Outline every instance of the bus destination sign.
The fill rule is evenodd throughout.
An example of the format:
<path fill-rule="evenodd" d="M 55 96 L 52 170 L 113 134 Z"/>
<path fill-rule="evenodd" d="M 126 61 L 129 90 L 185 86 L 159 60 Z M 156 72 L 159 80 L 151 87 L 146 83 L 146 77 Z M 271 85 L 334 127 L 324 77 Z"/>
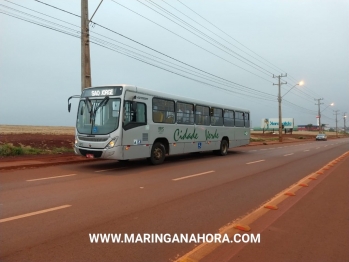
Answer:
<path fill-rule="evenodd" d="M 82 94 L 82 97 L 87 97 L 106 96 L 118 96 L 122 94 L 122 87 L 98 87 L 94 88 L 89 88 L 84 90 Z"/>

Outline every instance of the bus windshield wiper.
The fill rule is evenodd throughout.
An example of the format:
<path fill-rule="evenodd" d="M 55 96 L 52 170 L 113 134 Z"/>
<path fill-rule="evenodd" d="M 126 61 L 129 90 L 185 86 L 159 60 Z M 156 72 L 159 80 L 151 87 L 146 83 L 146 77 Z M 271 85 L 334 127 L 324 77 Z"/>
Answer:
<path fill-rule="evenodd" d="M 94 116 L 95 115 L 97 111 L 100 107 L 104 107 L 108 102 L 109 100 L 109 96 L 106 96 L 99 104 L 94 110 L 93 114 L 94 112 Z"/>

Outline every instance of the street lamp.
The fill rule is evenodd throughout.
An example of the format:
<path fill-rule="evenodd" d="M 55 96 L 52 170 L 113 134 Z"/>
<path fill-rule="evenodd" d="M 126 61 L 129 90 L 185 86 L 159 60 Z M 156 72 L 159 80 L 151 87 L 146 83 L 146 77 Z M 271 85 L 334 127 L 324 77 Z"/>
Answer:
<path fill-rule="evenodd" d="M 288 93 L 295 87 L 299 85 L 300 86 L 304 85 L 304 83 L 305 82 L 301 81 L 300 82 L 290 88 L 282 97 L 283 97 Z"/>
<path fill-rule="evenodd" d="M 321 123 L 321 113 L 326 110 L 329 106 L 334 106 L 334 103 L 332 103 L 328 105 L 321 111 L 320 112 L 320 107 L 321 103 L 319 101 L 318 107 L 319 105 L 319 112 L 318 110 L 319 120 L 319 132 L 320 134 L 322 130 Z"/>
<path fill-rule="evenodd" d="M 276 84 L 272 84 L 274 85 L 278 85 L 279 86 L 278 90 L 279 90 L 278 94 L 279 112 L 279 142 L 282 142 L 282 117 L 281 106 L 282 98 L 288 93 L 295 87 L 298 85 L 301 86 L 305 83 L 302 81 L 301 81 L 295 85 L 290 88 L 282 97 L 281 94 L 281 85 L 283 84 L 287 84 L 287 82 L 283 83 L 280 80 L 281 77 L 285 77 L 288 75 L 286 74 L 287 75 L 283 75 L 277 76 L 277 77 L 279 81 L 278 82 L 280 83 Z M 272 76 L 275 78 L 276 78 L 274 75 Z"/>

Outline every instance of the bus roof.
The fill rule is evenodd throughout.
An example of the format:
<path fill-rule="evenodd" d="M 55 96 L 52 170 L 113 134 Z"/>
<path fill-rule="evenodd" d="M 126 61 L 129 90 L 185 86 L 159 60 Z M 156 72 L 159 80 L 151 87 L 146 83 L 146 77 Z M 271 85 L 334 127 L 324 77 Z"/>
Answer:
<path fill-rule="evenodd" d="M 153 96 L 166 99 L 171 99 L 184 102 L 192 103 L 200 105 L 205 105 L 217 108 L 232 109 L 233 109 L 245 112 L 249 112 L 251 111 L 242 108 L 238 108 L 238 107 L 214 103 L 206 101 L 183 97 L 175 95 L 169 93 L 165 93 L 157 91 L 150 89 L 124 84 L 118 84 L 114 85 L 112 85 L 94 86 L 89 88 L 108 87 L 122 86 L 124 90 L 134 91 L 135 92 Z"/>

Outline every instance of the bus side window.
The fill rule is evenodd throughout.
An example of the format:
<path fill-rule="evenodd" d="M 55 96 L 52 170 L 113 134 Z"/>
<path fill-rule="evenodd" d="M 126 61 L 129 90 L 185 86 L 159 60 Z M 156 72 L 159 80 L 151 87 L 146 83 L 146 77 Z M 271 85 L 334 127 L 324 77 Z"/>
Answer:
<path fill-rule="evenodd" d="M 174 124 L 175 122 L 175 103 L 173 100 L 169 100 L 160 98 L 153 98 L 152 102 L 152 106 L 153 112 L 152 111 L 153 118 L 153 122 L 156 123 L 163 123 Z"/>
<path fill-rule="evenodd" d="M 245 127 L 250 127 L 250 120 L 249 113 L 244 113 L 244 117 Z"/>

